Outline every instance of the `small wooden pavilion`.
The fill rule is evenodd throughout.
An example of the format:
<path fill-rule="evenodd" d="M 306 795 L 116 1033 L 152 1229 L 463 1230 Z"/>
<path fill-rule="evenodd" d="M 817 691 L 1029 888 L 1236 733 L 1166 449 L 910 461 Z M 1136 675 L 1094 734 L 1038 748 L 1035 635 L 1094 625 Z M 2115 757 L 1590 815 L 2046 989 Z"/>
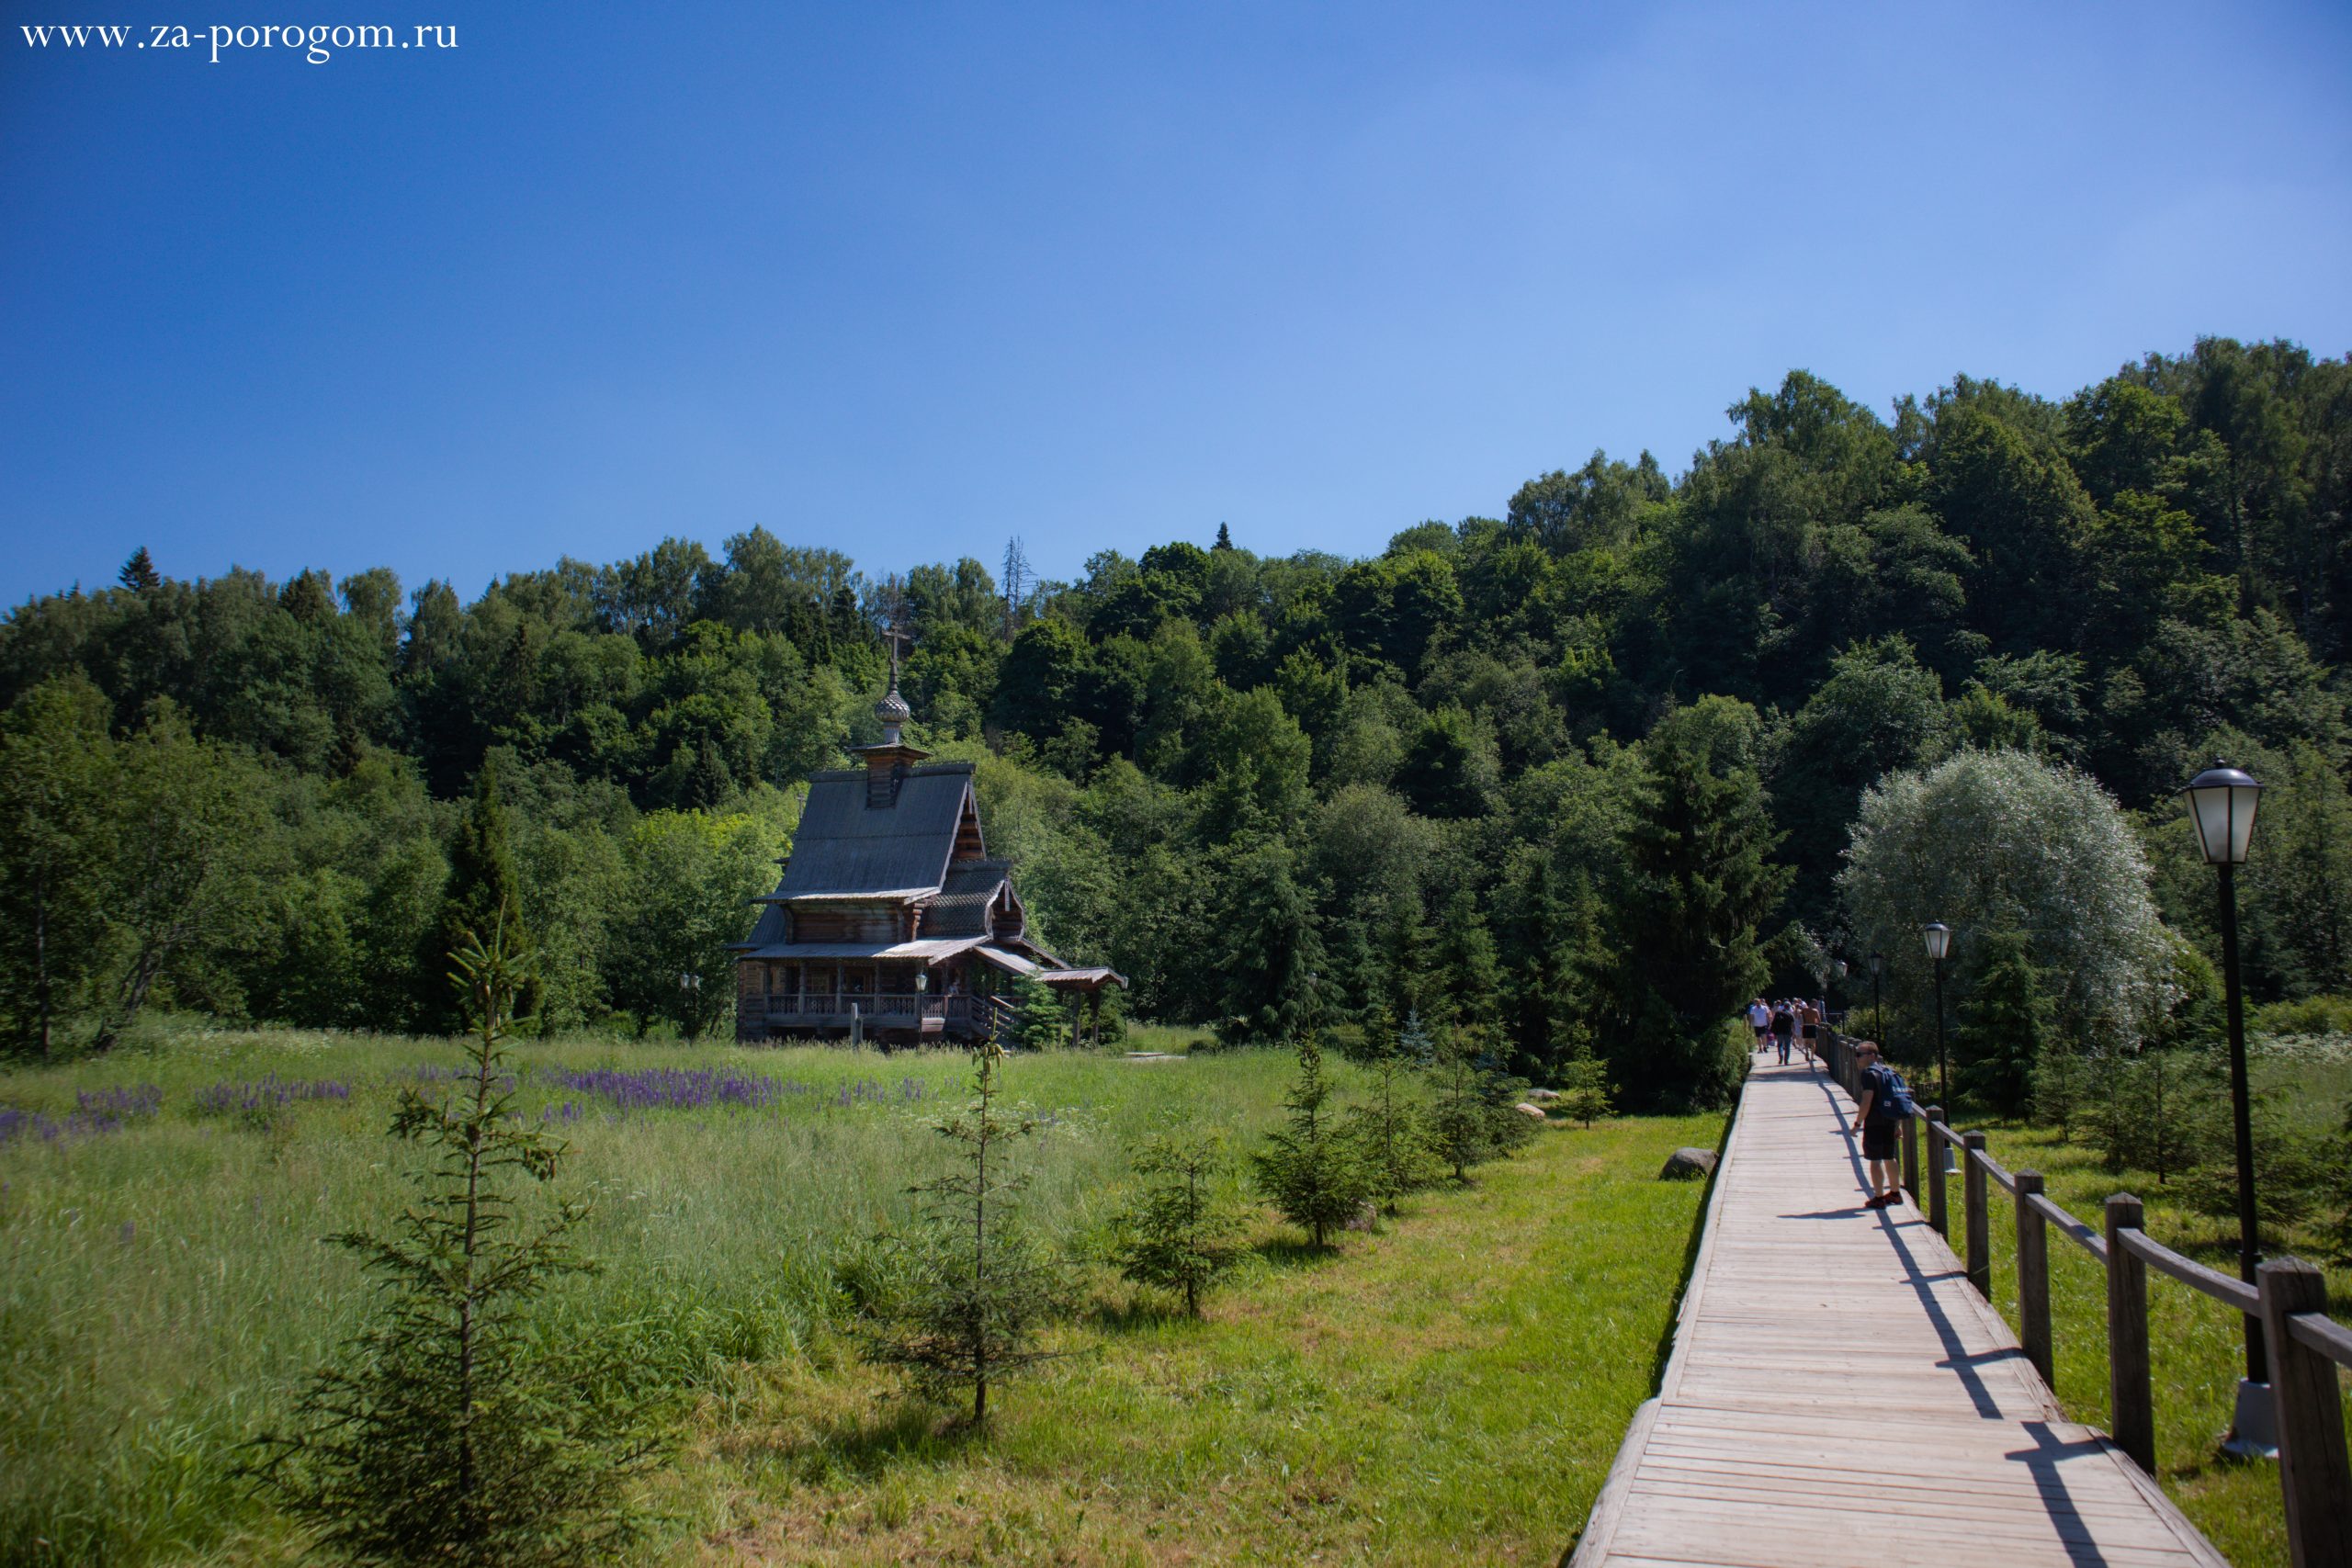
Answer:
<path fill-rule="evenodd" d="M 882 743 L 855 750 L 863 767 L 816 773 L 779 886 L 755 902 L 763 907 L 748 938 L 737 945 L 738 1040 L 757 1042 L 786 1037 L 862 1037 L 888 1043 L 976 1039 L 991 1033 L 1008 1019 L 1015 981 L 1033 976 L 1056 990 L 1089 998 L 1089 1018 L 1099 1021 L 1102 991 L 1125 980 L 1111 969 L 1069 967 L 1035 938 L 1012 878 L 1012 864 L 987 854 L 969 762 L 936 762 L 900 738 L 910 710 L 899 693 L 895 657 L 890 687 L 875 709 L 885 728 Z"/>

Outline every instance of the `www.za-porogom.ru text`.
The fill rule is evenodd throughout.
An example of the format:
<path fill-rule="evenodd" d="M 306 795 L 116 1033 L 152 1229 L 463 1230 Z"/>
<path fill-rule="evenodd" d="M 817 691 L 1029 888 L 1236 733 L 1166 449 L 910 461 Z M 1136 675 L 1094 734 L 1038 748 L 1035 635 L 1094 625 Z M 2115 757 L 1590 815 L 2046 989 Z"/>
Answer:
<path fill-rule="evenodd" d="M 421 24 L 405 29 L 387 25 L 266 25 L 37 24 L 19 26 L 24 42 L 28 48 L 107 51 L 155 49 L 209 54 L 209 63 L 220 63 L 226 53 L 247 51 L 293 51 L 311 64 L 323 64 L 341 51 L 354 50 L 455 49 L 458 46 L 455 24 Z"/>

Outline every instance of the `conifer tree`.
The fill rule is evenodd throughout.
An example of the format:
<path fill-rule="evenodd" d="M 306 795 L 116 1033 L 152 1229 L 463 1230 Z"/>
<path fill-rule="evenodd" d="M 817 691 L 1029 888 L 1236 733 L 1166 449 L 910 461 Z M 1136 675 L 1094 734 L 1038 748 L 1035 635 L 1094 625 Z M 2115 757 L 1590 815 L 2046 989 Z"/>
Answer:
<path fill-rule="evenodd" d="M 1494 1128 L 1477 1049 L 1471 1040 L 1456 1032 L 1442 1037 L 1429 1073 L 1435 1091 L 1430 1123 L 1432 1151 L 1450 1170 L 1455 1182 L 1468 1182 L 1470 1169 L 1490 1159 L 1495 1153 Z"/>
<path fill-rule="evenodd" d="M 1190 1316 L 1200 1316 L 1200 1296 L 1228 1271 L 1240 1256 L 1244 1217 L 1236 1197 L 1231 1155 L 1224 1136 L 1218 1131 L 1177 1126 L 1154 1134 L 1136 1150 L 1131 1168 L 1139 1183 L 1115 1221 L 1114 1258 L 1125 1278 L 1137 1283 L 1182 1293 Z"/>
<path fill-rule="evenodd" d="M 2071 1142 L 2083 1100 L 2088 1089 L 2088 1067 L 2080 1053 L 2063 1039 L 2047 1040 L 2033 1069 L 2031 1110 L 2035 1122 L 2058 1128 L 2063 1142 Z"/>
<path fill-rule="evenodd" d="M 1618 1024 L 1611 1038 L 1618 1076 L 1634 1100 L 1644 1103 L 1714 1103 L 1727 1096 L 1738 1065 L 1725 1049 L 1721 1022 L 1763 986 L 1768 972 L 1756 921 L 1777 902 L 1792 873 L 1765 860 L 1777 839 L 1766 811 L 1762 785 L 1751 768 L 1717 764 L 1699 718 L 1682 722 L 1669 714 L 1650 737 L 1644 792 L 1625 848 L 1631 885 L 1614 909 L 1609 987 Z"/>
<path fill-rule="evenodd" d="M 934 1123 L 935 1132 L 956 1146 L 949 1170 L 911 1190 L 922 1201 L 920 1228 L 901 1240 L 908 1288 L 886 1317 L 865 1325 L 860 1344 L 869 1359 L 907 1369 L 922 1393 L 937 1399 L 970 1393 L 973 1426 L 986 1424 L 991 1386 L 1046 1358 L 1036 1336 L 1060 1307 L 1063 1292 L 1059 1271 L 1033 1241 L 1021 1222 L 1020 1197 L 1029 1179 L 1013 1163 L 1013 1145 L 1036 1133 L 1039 1122 L 1025 1103 L 1009 1111 L 1001 1105 L 1002 1049 L 985 1042 L 974 1050 L 973 1099 Z"/>
<path fill-rule="evenodd" d="M 419 972 L 428 977 L 445 975 L 455 955 L 473 942 L 473 933 L 491 930 L 502 932 L 519 981 L 511 1022 L 520 1023 L 537 1014 L 540 987 L 532 960 L 533 947 L 523 922 L 519 878 L 513 854 L 495 756 L 487 757 L 477 776 L 473 797 L 450 853 L 450 870 L 438 916 L 428 936 Z M 465 1013 L 442 987 L 435 987 L 424 997 L 424 1022 L 429 1030 L 450 1032 L 466 1026 Z"/>
<path fill-rule="evenodd" d="M 1015 1011 L 1001 1043 L 1027 1050 L 1046 1050 L 1070 1043 L 1071 1006 L 1068 998 L 1034 976 L 1023 976 L 1014 981 L 1013 995 Z"/>
<path fill-rule="evenodd" d="M 1363 1166 L 1366 1197 L 1386 1213 L 1396 1214 L 1401 1195 L 1429 1186 L 1441 1172 L 1433 1153 L 1420 1072 L 1421 1063 L 1409 1055 L 1385 1008 L 1376 1008 L 1365 1022 L 1366 1058 L 1371 1077 L 1367 1100 L 1350 1108 L 1346 1118 Z"/>
<path fill-rule="evenodd" d="M 1276 1041 L 1306 1031 L 1314 1013 L 1316 976 L 1324 958 L 1312 897 L 1293 875 L 1293 853 L 1279 841 L 1268 840 L 1236 855 L 1219 922 L 1226 939 L 1217 971 L 1227 991 L 1216 1028 L 1222 1043 L 1233 1044 Z"/>
<path fill-rule="evenodd" d="M 1528 1080 L 1510 1072 L 1507 1061 L 1497 1046 L 1490 1044 L 1477 1055 L 1475 1064 L 1479 1075 L 1480 1096 L 1487 1112 L 1489 1143 L 1498 1153 L 1514 1153 L 1535 1136 L 1543 1124 L 1519 1109 L 1531 1087 Z"/>
<path fill-rule="evenodd" d="M 1398 1054 L 1418 1068 L 1427 1069 L 1434 1066 L 1437 1060 L 1437 1048 L 1435 1041 L 1418 1012 L 1408 1010 L 1397 1033 L 1396 1047 Z"/>
<path fill-rule="evenodd" d="M 495 926 L 486 944 L 469 939 L 453 957 L 472 1027 L 467 1073 L 451 1094 L 436 1101 L 413 1087 L 402 1090 L 390 1135 L 430 1151 L 429 1165 L 413 1174 L 420 1192 L 389 1237 L 356 1231 L 331 1238 L 360 1257 L 381 1288 L 375 1320 L 347 1348 L 348 1367 L 322 1371 L 301 1398 L 291 1431 L 260 1437 L 254 1477 L 331 1551 L 356 1563 L 595 1564 L 614 1560 L 638 1533 L 627 1484 L 658 1452 L 652 1433 L 657 1409 L 625 1360 L 591 1339 L 558 1339 L 533 1332 L 530 1307 L 554 1280 L 594 1269 L 570 1244 L 586 1205 L 560 1200 L 545 1221 L 527 1220 L 510 1187 L 517 1174 L 541 1183 L 555 1177 L 567 1148 L 513 1114 L 513 1080 L 503 1047 L 520 979 L 517 956 Z"/>
<path fill-rule="evenodd" d="M 147 547 L 142 545 L 136 548 L 120 570 L 118 579 L 123 587 L 138 593 L 149 592 L 161 586 L 161 579 Z"/>
<path fill-rule="evenodd" d="M 1983 963 L 1962 1032 L 1962 1084 L 2007 1116 L 2024 1111 L 2031 1099 L 2033 1066 L 2046 1053 L 2052 1035 L 2052 1008 L 2039 970 L 2033 963 L 2022 932 L 1996 931 L 1983 938 Z"/>
<path fill-rule="evenodd" d="M 1579 1030 L 1572 1038 L 1571 1055 L 1561 1069 L 1561 1111 L 1589 1129 L 1596 1119 L 1612 1114 L 1614 1107 L 1613 1090 L 1608 1080 L 1607 1064 L 1592 1054 L 1588 1034 Z"/>
<path fill-rule="evenodd" d="M 1269 1134 L 1268 1146 L 1252 1157 L 1261 1191 L 1287 1219 L 1309 1230 L 1317 1248 L 1328 1247 L 1329 1233 L 1355 1216 L 1366 1194 L 1362 1165 L 1331 1102 L 1333 1092 L 1324 1074 L 1320 1046 L 1311 1033 L 1302 1037 L 1297 1048 L 1298 1074 L 1283 1103 L 1288 1111 L 1286 1130 Z"/>
<path fill-rule="evenodd" d="M 1441 989 L 1444 1021 L 1459 1029 L 1476 1032 L 1483 1043 L 1498 1026 L 1500 978 L 1495 942 L 1472 892 L 1464 887 L 1449 899 L 1438 926 L 1434 959 Z"/>

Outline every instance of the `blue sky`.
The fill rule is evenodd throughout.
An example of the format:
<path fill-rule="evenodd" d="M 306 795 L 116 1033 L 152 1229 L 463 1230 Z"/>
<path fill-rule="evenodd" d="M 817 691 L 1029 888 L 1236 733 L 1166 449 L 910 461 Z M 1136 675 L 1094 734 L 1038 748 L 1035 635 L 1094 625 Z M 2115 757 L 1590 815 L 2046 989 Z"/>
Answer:
<path fill-rule="evenodd" d="M 1250 547 L 1368 553 L 1413 521 L 1497 513 L 1528 476 L 1647 446 L 1679 472 L 1747 388 L 1806 367 L 1875 407 L 1967 371 L 2060 396 L 2149 350 L 2182 351 L 2200 333 L 2291 338 L 2331 356 L 2352 349 L 2352 12 L 2324 6 L 1643 6 L 577 5 L 217 0 L 207 16 L 133 3 L 8 0 L 0 74 L 0 599 L 103 581 L 142 542 L 175 576 L 391 565 L 410 586 L 445 576 L 469 597 L 498 573 L 767 526 L 789 541 L 844 547 L 872 571 L 1001 549 L 1017 533 L 1047 575 L 1070 576 L 1092 550 L 1211 536 L 1221 520 Z M 26 22 L 163 21 L 454 23 L 458 48 L 345 52 L 320 66 L 277 51 L 32 49 Z"/>

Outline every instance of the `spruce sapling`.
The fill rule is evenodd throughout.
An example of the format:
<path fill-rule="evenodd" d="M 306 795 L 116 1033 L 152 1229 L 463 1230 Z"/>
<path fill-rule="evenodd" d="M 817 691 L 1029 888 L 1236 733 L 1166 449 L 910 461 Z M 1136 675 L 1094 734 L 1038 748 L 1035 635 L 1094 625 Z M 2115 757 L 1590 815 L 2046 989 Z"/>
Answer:
<path fill-rule="evenodd" d="M 1362 1162 L 1366 1198 L 1393 1216 L 1402 1195 L 1430 1186 L 1440 1175 L 1419 1084 L 1419 1063 L 1408 1055 L 1385 1009 L 1376 1010 L 1365 1027 L 1371 1079 L 1369 1098 L 1348 1111 L 1349 1130 Z"/>
<path fill-rule="evenodd" d="M 1270 1134 L 1267 1147 L 1252 1157 L 1260 1190 L 1288 1219 L 1310 1231 L 1316 1247 L 1328 1247 L 1329 1233 L 1356 1215 L 1366 1195 L 1362 1166 L 1352 1143 L 1342 1135 L 1340 1122 L 1330 1102 L 1333 1091 L 1324 1075 L 1320 1046 L 1310 1032 L 1297 1045 L 1299 1073 L 1283 1102 L 1288 1111 L 1287 1131 Z"/>
<path fill-rule="evenodd" d="M 560 1201 L 545 1220 L 527 1221 L 507 1189 L 515 1173 L 542 1183 L 555 1176 L 566 1146 L 512 1114 L 513 1081 L 502 1046 L 523 978 L 502 921 L 485 945 L 468 931 L 452 957 L 470 1025 L 468 1072 L 438 1103 L 404 1089 L 389 1133 L 430 1150 L 430 1164 L 413 1175 L 421 1192 L 388 1237 L 356 1231 L 329 1238 L 361 1256 L 381 1290 L 375 1321 L 345 1348 L 351 1370 L 322 1370 L 300 1399 L 291 1430 L 259 1437 L 253 1476 L 332 1553 L 352 1562 L 552 1565 L 612 1562 L 638 1533 L 627 1483 L 654 1457 L 654 1409 L 620 1358 L 582 1340 L 553 1344 L 532 1331 L 529 1309 L 553 1280 L 594 1269 L 569 1244 L 586 1206 Z"/>
<path fill-rule="evenodd" d="M 1450 1033 L 1440 1047 L 1430 1073 L 1435 1093 L 1430 1116 L 1431 1146 L 1438 1158 L 1451 1169 L 1454 1181 L 1467 1182 L 1469 1169 L 1494 1156 L 1493 1121 L 1485 1096 L 1485 1083 L 1474 1045 L 1461 1033 Z"/>
<path fill-rule="evenodd" d="M 1492 1148 L 1501 1154 L 1514 1153 L 1535 1136 L 1543 1123 L 1518 1109 L 1531 1087 L 1526 1079 L 1509 1073 L 1504 1055 L 1490 1043 L 1481 1046 L 1474 1062 L 1479 1073 L 1479 1092 L 1487 1110 L 1488 1140 Z M 1491 1042 L 1492 1035 L 1481 1031 L 1481 1038 Z"/>
<path fill-rule="evenodd" d="M 1224 1136 L 1218 1131 L 1173 1127 L 1147 1138 L 1133 1158 L 1132 1169 L 1140 1181 L 1117 1219 L 1113 1258 L 1131 1281 L 1182 1293 L 1189 1315 L 1200 1317 L 1200 1295 L 1229 1270 L 1240 1254 L 1244 1217 L 1235 1199 L 1231 1156 Z"/>
<path fill-rule="evenodd" d="M 1039 1330 L 1060 1308 L 1063 1292 L 1059 1273 L 1021 1227 L 1017 1201 L 1028 1179 L 1013 1168 L 1011 1145 L 1036 1132 L 1039 1123 L 1025 1105 L 1009 1114 L 1001 1107 L 1002 1049 L 986 1042 L 974 1051 L 974 1099 L 933 1124 L 939 1134 L 960 1146 L 946 1173 L 910 1190 L 922 1200 L 920 1229 L 905 1241 L 907 1289 L 884 1319 L 867 1324 L 860 1343 L 869 1359 L 907 1369 L 922 1393 L 941 1399 L 970 1391 L 973 1426 L 986 1424 L 990 1385 L 1046 1358 L 1035 1344 Z"/>
<path fill-rule="evenodd" d="M 1578 1121 L 1589 1130 L 1595 1119 L 1611 1114 L 1614 1109 L 1612 1087 L 1608 1082 L 1606 1063 L 1592 1055 L 1589 1041 L 1581 1032 L 1575 1037 L 1570 1058 L 1562 1067 L 1560 1108 L 1565 1115 Z"/>

